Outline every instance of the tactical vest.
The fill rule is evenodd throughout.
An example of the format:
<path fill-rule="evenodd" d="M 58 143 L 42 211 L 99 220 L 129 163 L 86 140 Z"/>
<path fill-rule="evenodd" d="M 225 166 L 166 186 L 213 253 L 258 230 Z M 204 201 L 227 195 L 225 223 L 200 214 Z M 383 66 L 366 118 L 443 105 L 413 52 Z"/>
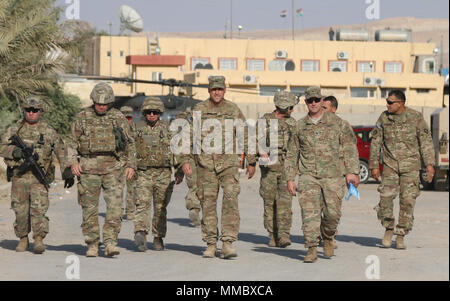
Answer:
<path fill-rule="evenodd" d="M 288 142 L 290 137 L 290 127 L 286 120 L 282 119 L 278 119 L 278 163 L 265 166 L 263 166 L 272 169 L 277 169 L 281 170 L 287 151 Z M 264 116 L 266 123 L 266 146 L 272 145 L 270 143 L 270 120 L 277 118 L 268 114 Z"/>
<path fill-rule="evenodd" d="M 79 148 L 78 150 L 81 155 L 106 154 L 114 155 L 116 151 L 116 147 L 115 136 L 112 129 L 117 126 L 114 118 L 112 115 L 100 117 L 96 116 L 94 111 L 84 111 L 84 115 L 82 119 L 83 134 L 79 137 Z"/>
<path fill-rule="evenodd" d="M 170 136 L 167 127 L 162 125 L 160 120 L 160 124 L 158 125 L 156 130 L 151 130 L 148 125 L 147 128 L 139 129 L 137 133 L 136 146 L 137 160 L 138 169 L 145 170 L 150 167 L 169 167 L 173 165 L 172 154 L 170 147 Z"/>

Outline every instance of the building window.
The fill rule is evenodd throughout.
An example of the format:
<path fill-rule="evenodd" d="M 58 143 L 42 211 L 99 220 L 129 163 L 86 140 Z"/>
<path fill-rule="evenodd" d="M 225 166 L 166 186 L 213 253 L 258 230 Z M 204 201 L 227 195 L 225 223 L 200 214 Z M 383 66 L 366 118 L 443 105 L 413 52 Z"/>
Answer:
<path fill-rule="evenodd" d="M 120 51 L 120 57 L 123 58 L 124 56 L 124 51 Z"/>
<path fill-rule="evenodd" d="M 301 71 L 308 72 L 318 72 L 319 70 L 319 60 L 301 60 Z"/>
<path fill-rule="evenodd" d="M 354 98 L 375 98 L 375 95 L 376 89 L 370 88 L 351 88 L 351 97 Z"/>
<path fill-rule="evenodd" d="M 401 62 L 385 62 L 384 65 L 384 72 L 389 73 L 402 73 L 403 69 L 403 63 Z"/>
<path fill-rule="evenodd" d="M 283 86 L 260 86 L 259 95 L 262 96 L 274 96 L 276 92 L 281 91 L 283 91 L 287 88 Z"/>
<path fill-rule="evenodd" d="M 265 69 L 265 60 L 263 59 L 247 59 L 247 70 L 252 71 L 264 71 Z"/>
<path fill-rule="evenodd" d="M 339 61 L 329 61 L 329 71 L 332 72 L 346 72 L 347 70 L 347 61 L 342 61 L 343 60 Z"/>
<path fill-rule="evenodd" d="M 395 90 L 399 90 L 406 94 L 406 90 L 401 88 L 381 88 L 381 99 L 385 99 L 387 98 L 389 93 L 391 92 L 389 91 Z"/>
<path fill-rule="evenodd" d="M 426 94 L 430 92 L 430 90 L 428 89 L 418 89 L 415 91 L 419 94 Z"/>
<path fill-rule="evenodd" d="M 434 58 L 430 58 L 423 61 L 423 67 L 424 73 L 428 73 L 431 74 L 435 73 L 435 60 Z"/>
<path fill-rule="evenodd" d="M 237 68 L 237 59 L 235 58 L 219 58 L 219 70 L 236 70 Z"/>
<path fill-rule="evenodd" d="M 203 58 L 193 57 L 192 56 L 191 61 L 192 70 L 199 69 L 206 69 L 207 65 L 210 65 L 210 59 L 208 58 Z"/>
<path fill-rule="evenodd" d="M 367 73 L 374 72 L 375 70 L 375 62 L 371 61 L 359 61 L 357 64 L 357 72 L 363 72 Z"/>
<path fill-rule="evenodd" d="M 290 86 L 290 92 L 291 92 L 297 95 L 304 95 L 305 91 L 307 87 L 305 86 Z"/>
<path fill-rule="evenodd" d="M 107 51 L 107 57 L 111 57 L 111 51 Z"/>
<path fill-rule="evenodd" d="M 152 72 L 152 81 L 162 81 L 163 79 L 163 72 Z"/>

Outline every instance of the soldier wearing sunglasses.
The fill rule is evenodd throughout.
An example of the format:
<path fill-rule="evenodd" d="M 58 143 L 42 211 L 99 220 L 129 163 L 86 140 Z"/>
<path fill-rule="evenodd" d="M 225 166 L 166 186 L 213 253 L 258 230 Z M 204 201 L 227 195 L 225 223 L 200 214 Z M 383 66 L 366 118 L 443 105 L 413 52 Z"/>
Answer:
<path fill-rule="evenodd" d="M 320 87 L 312 86 L 305 91 L 305 100 L 308 110 L 308 115 L 298 121 L 293 135 L 289 141 L 285 164 L 285 172 L 289 191 L 294 197 L 298 191 L 302 215 L 303 231 L 308 252 L 303 261 L 311 263 L 317 261 L 317 247 L 322 236 L 324 244 L 324 255 L 330 259 L 334 254 L 334 246 L 333 241 L 341 215 L 341 207 L 347 184 L 353 183 L 357 187 L 359 183 L 359 159 L 355 136 L 351 127 L 344 121 L 334 114 L 323 111 L 323 102 Z M 295 183 L 297 164 L 299 164 L 299 172 L 298 187 Z M 342 150 L 345 167 L 343 171 L 339 152 Z"/>
<path fill-rule="evenodd" d="M 26 251 L 29 245 L 28 235 L 32 230 L 34 241 L 33 252 L 38 255 L 45 251 L 43 240 L 49 232 L 49 220 L 45 215 L 49 207 L 48 190 L 45 184 L 53 182 L 55 175 L 55 168 L 52 161 L 53 154 L 55 154 L 60 164 L 63 176 L 66 165 L 64 161 L 64 143 L 57 133 L 45 120 L 41 120 L 44 107 L 43 98 L 31 94 L 25 101 L 23 107 L 25 117 L 8 129 L 0 145 L 0 156 L 4 157 L 5 162 L 8 167 L 9 180 L 12 180 L 11 193 L 11 207 L 15 213 L 16 219 L 14 223 L 15 234 L 20 240 L 16 248 L 17 253 Z M 25 167 L 27 155 L 33 154 L 33 158 L 45 174 L 45 180 L 43 184 L 34 174 L 32 167 Z M 15 145 L 11 145 L 9 138 L 17 134 L 27 147 L 23 149 Z M 65 188 L 74 185 L 73 175 L 68 175 Z"/>
<path fill-rule="evenodd" d="M 430 131 L 421 113 L 405 106 L 406 98 L 404 93 L 399 90 L 393 90 L 388 94 L 387 103 L 387 110 L 382 113 L 371 133 L 372 137 L 369 166 L 373 178 L 382 182 L 378 189 L 380 193 L 380 201 L 377 207 L 377 216 L 385 230 L 382 245 L 387 248 L 391 247 L 393 235 L 396 234 L 396 249 L 406 249 L 404 238 L 412 229 L 414 217 L 413 213 L 416 199 L 419 195 L 419 172 L 423 159 L 428 175 L 428 182 L 432 182 L 434 174 L 434 149 Z M 399 193 L 400 203 L 399 219 L 396 226 L 393 212 L 393 201 Z M 380 155 L 382 149 L 383 174 L 381 177 L 379 167 Z"/>

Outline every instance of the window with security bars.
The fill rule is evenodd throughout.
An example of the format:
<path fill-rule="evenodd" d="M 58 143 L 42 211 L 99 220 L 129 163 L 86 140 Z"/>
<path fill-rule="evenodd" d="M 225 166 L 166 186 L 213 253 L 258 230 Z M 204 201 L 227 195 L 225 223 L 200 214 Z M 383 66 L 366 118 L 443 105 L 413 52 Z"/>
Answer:
<path fill-rule="evenodd" d="M 247 62 L 247 70 L 252 71 L 264 71 L 265 69 L 265 61 L 262 59 L 248 59 Z"/>
<path fill-rule="evenodd" d="M 385 62 L 384 71 L 387 73 L 402 73 L 403 66 L 402 62 Z"/>
<path fill-rule="evenodd" d="M 301 63 L 301 71 L 310 72 L 318 72 L 319 70 L 319 61 L 317 60 L 302 60 Z"/>
<path fill-rule="evenodd" d="M 347 61 L 330 61 L 329 64 L 329 71 L 334 72 L 346 72 L 347 70 Z"/>
<path fill-rule="evenodd" d="M 357 72 L 366 72 L 364 73 L 374 72 L 374 68 L 375 64 L 372 62 L 358 62 L 357 67 Z"/>
<path fill-rule="evenodd" d="M 194 70 L 199 67 L 202 68 L 207 64 L 211 63 L 210 62 L 209 58 L 199 58 L 193 57 L 192 60 L 192 69 Z M 200 65 L 201 63 L 201 67 Z"/>
<path fill-rule="evenodd" d="M 375 95 L 376 89 L 370 88 L 351 88 L 350 93 L 351 91 L 351 97 L 354 98 L 375 98 Z"/>
<path fill-rule="evenodd" d="M 237 59 L 233 58 L 219 58 L 219 70 L 236 70 L 237 68 Z"/>

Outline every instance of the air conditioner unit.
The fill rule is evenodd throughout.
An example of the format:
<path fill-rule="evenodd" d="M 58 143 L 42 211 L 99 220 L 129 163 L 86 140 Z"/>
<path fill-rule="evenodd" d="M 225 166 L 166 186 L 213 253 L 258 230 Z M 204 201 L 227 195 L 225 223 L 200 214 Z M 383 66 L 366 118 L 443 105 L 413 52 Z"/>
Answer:
<path fill-rule="evenodd" d="M 348 53 L 344 51 L 339 51 L 337 54 L 337 58 L 340 59 L 348 59 Z"/>
<path fill-rule="evenodd" d="M 381 86 L 385 86 L 385 80 L 381 78 L 377 78 L 376 81 L 376 85 Z"/>
<path fill-rule="evenodd" d="M 367 86 L 373 86 L 377 85 L 376 80 L 377 82 L 377 79 L 372 77 L 365 77 L 364 80 L 364 85 Z"/>
<path fill-rule="evenodd" d="M 250 84 L 251 82 L 251 84 L 256 83 L 256 77 L 253 75 L 244 75 L 243 79 L 244 83 Z"/>
<path fill-rule="evenodd" d="M 287 58 L 287 51 L 283 50 L 277 50 L 275 54 L 276 56 L 276 58 Z"/>

